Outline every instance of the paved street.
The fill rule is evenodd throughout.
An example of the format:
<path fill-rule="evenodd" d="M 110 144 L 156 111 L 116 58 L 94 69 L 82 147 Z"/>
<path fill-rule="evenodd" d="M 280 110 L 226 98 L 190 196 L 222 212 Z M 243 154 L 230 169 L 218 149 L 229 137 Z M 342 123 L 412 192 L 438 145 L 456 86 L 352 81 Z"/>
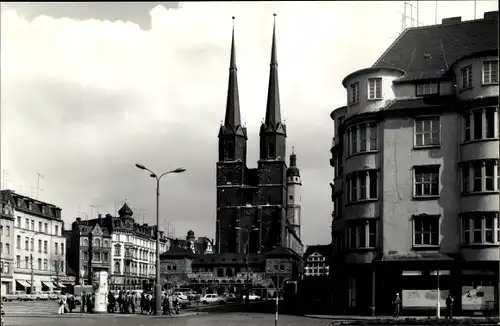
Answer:
<path fill-rule="evenodd" d="M 240 313 L 214 314 L 203 314 L 197 315 L 174 317 L 158 317 L 134 315 L 117 316 L 113 315 L 87 316 L 83 318 L 76 316 L 69 317 L 59 316 L 49 316 L 36 318 L 30 317 L 6 317 L 4 326 L 53 326 L 57 323 L 57 326 L 104 325 L 137 326 L 154 326 L 158 325 L 165 326 L 249 326 L 267 326 L 274 325 L 274 314 Z M 283 315 L 284 316 L 280 316 L 279 326 L 325 326 L 329 324 L 329 320 L 321 319 L 315 319 Z"/>

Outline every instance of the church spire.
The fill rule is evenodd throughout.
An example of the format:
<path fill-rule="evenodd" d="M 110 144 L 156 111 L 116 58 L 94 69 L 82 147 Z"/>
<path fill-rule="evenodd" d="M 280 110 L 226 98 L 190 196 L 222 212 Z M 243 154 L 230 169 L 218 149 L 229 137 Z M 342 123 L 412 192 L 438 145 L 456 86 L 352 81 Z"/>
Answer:
<path fill-rule="evenodd" d="M 233 15 L 232 20 L 233 18 L 232 38 L 230 59 L 229 76 L 227 96 L 227 100 L 225 118 L 224 125 L 226 128 L 235 132 L 241 124 L 241 119 L 239 99 L 239 95 L 237 75 L 236 59 L 235 38 L 234 21 L 235 17 Z"/>
<path fill-rule="evenodd" d="M 265 124 L 269 126 L 272 125 L 275 129 L 280 122 L 281 122 L 280 103 L 279 91 L 278 74 L 277 51 L 276 48 L 276 14 L 273 13 L 274 17 L 272 44 L 271 54 L 270 71 L 267 104 L 266 111 Z"/>

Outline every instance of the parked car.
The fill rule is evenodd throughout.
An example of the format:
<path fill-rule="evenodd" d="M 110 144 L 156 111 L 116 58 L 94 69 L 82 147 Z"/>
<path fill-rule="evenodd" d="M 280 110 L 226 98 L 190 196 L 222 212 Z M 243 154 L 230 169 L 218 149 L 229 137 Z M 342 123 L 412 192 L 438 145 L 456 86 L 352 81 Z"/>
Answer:
<path fill-rule="evenodd" d="M 237 301 L 237 297 L 232 293 L 226 293 L 223 295 L 227 301 L 228 302 L 235 302 Z"/>
<path fill-rule="evenodd" d="M 174 292 L 172 295 L 177 297 L 178 298 L 182 300 L 189 301 L 188 296 L 182 292 Z"/>
<path fill-rule="evenodd" d="M 59 293 L 55 291 L 52 291 L 48 293 L 48 296 L 49 300 L 58 300 L 60 296 L 60 291 Z"/>
<path fill-rule="evenodd" d="M 187 296 L 188 300 L 196 300 L 197 296 L 197 292 L 195 291 L 188 291 L 183 293 Z"/>
<path fill-rule="evenodd" d="M 16 300 L 21 301 L 25 299 L 26 293 L 23 291 L 14 291 L 13 293 L 9 293 L 5 294 L 2 295 L 2 301 L 14 301 Z"/>
<path fill-rule="evenodd" d="M 202 297 L 200 301 L 204 304 L 216 303 L 221 304 L 225 304 L 226 302 L 225 298 L 222 297 L 216 294 L 206 294 L 206 295 Z"/>
<path fill-rule="evenodd" d="M 189 307 L 190 303 L 189 300 L 181 298 L 182 297 L 177 296 L 177 298 L 179 305 L 181 309 L 185 309 Z"/>
<path fill-rule="evenodd" d="M 261 297 L 253 293 L 250 293 L 249 296 L 249 301 L 260 301 L 261 299 Z M 246 295 L 244 295 L 243 298 L 244 299 L 246 300 Z"/>
<path fill-rule="evenodd" d="M 34 300 L 45 301 L 49 299 L 49 297 L 47 293 L 43 292 L 34 292 L 29 295 L 32 300 Z"/>

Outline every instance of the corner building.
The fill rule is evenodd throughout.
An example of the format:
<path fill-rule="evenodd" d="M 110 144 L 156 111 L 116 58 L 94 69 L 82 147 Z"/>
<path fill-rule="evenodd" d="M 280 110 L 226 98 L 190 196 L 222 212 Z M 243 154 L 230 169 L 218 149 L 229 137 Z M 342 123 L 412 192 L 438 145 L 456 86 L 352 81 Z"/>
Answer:
<path fill-rule="evenodd" d="M 260 128 L 260 149 L 258 167 L 253 169 L 247 167 L 247 129 L 241 124 L 236 61 L 236 55 L 233 29 L 226 110 L 224 123 L 220 126 L 218 147 L 219 157 L 217 164 L 217 204 L 216 249 L 220 254 L 266 253 L 277 247 L 287 247 L 301 257 L 303 252 L 303 246 L 300 239 L 300 191 L 301 183 L 299 170 L 296 165 L 296 156 L 294 152 L 290 157 L 291 167 L 287 169 L 286 158 L 286 143 L 287 129 L 281 118 L 278 76 L 278 69 L 275 27 L 273 32 L 267 105 L 265 119 Z"/>
<path fill-rule="evenodd" d="M 334 169 L 334 179 L 331 184 L 333 205 L 332 222 L 333 262 L 330 274 L 335 285 L 334 308 L 340 311 L 383 314 L 392 312 L 391 302 L 398 292 L 402 299 L 402 312 L 407 315 L 422 314 L 435 315 L 439 287 L 441 308 L 446 310 L 445 299 L 450 291 L 455 299 L 455 315 L 489 314 L 498 309 L 499 247 L 499 188 L 498 11 L 485 13 L 482 19 L 462 22 L 460 17 L 445 19 L 438 25 L 406 29 L 372 67 L 357 71 L 344 78 L 343 84 L 347 91 L 347 106 L 334 110 L 331 114 L 335 127 L 330 163 Z"/>

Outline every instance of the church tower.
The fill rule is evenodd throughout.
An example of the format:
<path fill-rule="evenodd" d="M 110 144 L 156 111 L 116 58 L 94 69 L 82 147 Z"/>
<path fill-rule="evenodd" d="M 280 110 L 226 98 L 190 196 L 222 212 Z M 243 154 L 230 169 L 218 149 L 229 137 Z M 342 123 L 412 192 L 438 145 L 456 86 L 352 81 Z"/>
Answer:
<path fill-rule="evenodd" d="M 297 158 L 295 153 L 292 148 L 292 153 L 290 156 L 290 165 L 287 171 L 287 196 L 288 194 L 287 203 L 287 216 L 288 220 L 292 227 L 296 235 L 300 240 L 301 236 L 301 187 L 302 185 L 300 175 L 300 171 L 297 165 Z"/>
<path fill-rule="evenodd" d="M 234 28 L 234 16 L 233 18 L 232 41 L 230 59 L 226 109 L 225 114 L 225 119 L 219 130 L 218 140 L 218 150 L 219 156 L 217 164 L 217 209 L 216 246 L 220 253 L 235 252 L 234 244 L 235 242 L 235 227 L 237 224 L 237 209 L 241 204 L 238 195 L 244 181 L 244 176 L 246 169 L 247 133 L 246 128 L 242 126 L 241 121 L 236 61 L 235 39 Z"/>
<path fill-rule="evenodd" d="M 259 191 L 258 204 L 262 207 L 262 220 L 265 226 L 262 232 L 265 236 L 262 244 L 265 249 L 270 250 L 275 247 L 284 245 L 286 240 L 286 161 L 286 125 L 281 121 L 280 98 L 279 93 L 278 68 L 276 42 L 276 22 L 274 22 L 272 40 L 269 81 L 265 119 L 260 128 L 260 152 L 258 164 L 258 175 Z"/>

